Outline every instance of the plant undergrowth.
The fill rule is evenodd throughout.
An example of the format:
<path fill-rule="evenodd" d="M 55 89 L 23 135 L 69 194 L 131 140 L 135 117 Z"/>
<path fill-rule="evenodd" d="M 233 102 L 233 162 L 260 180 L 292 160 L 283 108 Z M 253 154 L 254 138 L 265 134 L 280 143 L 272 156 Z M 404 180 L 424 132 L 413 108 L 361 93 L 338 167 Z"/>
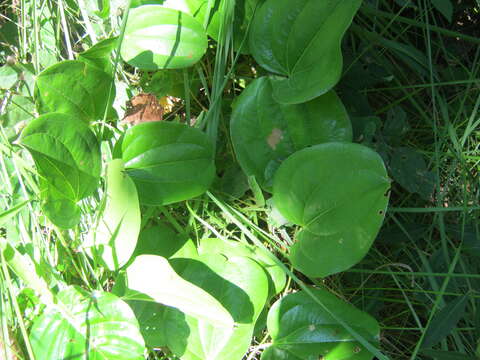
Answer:
<path fill-rule="evenodd" d="M 314 45 L 289 40 L 265 31 L 269 7 L 286 16 L 315 1 L 190 1 L 106 0 L 101 5 L 87 0 L 22 0 L 0 3 L 0 336 L 0 359 L 64 359 L 68 355 L 88 359 L 369 359 L 478 359 L 480 355 L 480 231 L 479 227 L 480 101 L 480 3 L 476 0 L 367 0 L 338 4 L 336 21 L 326 17 L 329 31 L 319 34 L 341 47 L 343 65 L 330 41 L 319 42 L 316 54 L 308 53 Z M 161 42 L 142 52 L 145 41 L 161 25 L 170 22 L 175 27 L 171 53 L 160 55 Z M 111 354 L 98 343 L 113 340 Z M 314 27 L 317 23 L 306 16 L 301 21 Z M 200 3 L 205 7 L 195 12 L 188 7 Z M 314 58 L 313 67 L 301 62 Z"/>

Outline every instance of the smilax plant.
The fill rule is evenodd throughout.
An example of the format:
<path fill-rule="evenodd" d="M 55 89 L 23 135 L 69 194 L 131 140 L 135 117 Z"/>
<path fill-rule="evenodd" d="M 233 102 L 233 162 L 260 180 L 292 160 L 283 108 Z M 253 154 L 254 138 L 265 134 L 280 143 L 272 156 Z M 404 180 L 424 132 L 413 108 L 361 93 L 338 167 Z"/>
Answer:
<path fill-rule="evenodd" d="M 114 49 L 133 71 L 165 74 L 173 69 L 183 69 L 185 76 L 202 68 L 197 65 L 209 48 L 222 50 L 225 39 L 230 39 L 232 53 L 253 56 L 259 76 L 241 85 L 243 90 L 233 103 L 228 132 L 238 163 L 257 193 L 271 194 L 272 205 L 288 223 L 288 232 L 294 235 L 294 244 L 282 244 L 284 257 L 302 278 L 315 280 L 349 269 L 366 255 L 382 224 L 388 201 L 390 183 L 382 158 L 370 148 L 352 142 L 352 125 L 343 103 L 333 88 L 342 75 L 341 41 L 362 0 L 248 0 L 226 1 L 196 0 L 168 1 L 135 1 L 125 11 L 121 36 L 101 41 L 73 60 L 60 62 L 42 71 L 35 80 L 35 98 L 38 115 L 23 131 L 18 143 L 31 154 L 38 174 L 38 195 L 43 213 L 66 242 L 72 233 L 79 235 L 77 251 L 82 260 L 94 267 L 109 284 L 92 290 L 64 280 L 58 288 L 52 288 L 46 279 L 29 276 L 21 268 L 26 260 L 10 245 L 2 244 L 2 251 L 13 270 L 45 299 L 43 312 L 35 317 L 28 336 L 35 359 L 142 359 L 148 349 L 161 349 L 166 356 L 189 360 L 242 360 L 254 338 L 267 329 L 271 342 L 263 347 L 262 360 L 289 359 L 359 359 L 386 358 L 378 351 L 379 326 L 375 319 L 322 288 L 308 286 L 271 252 L 274 244 L 261 242 L 249 228 L 240 228 L 252 242 L 210 237 L 194 242 L 183 228 L 176 232 L 163 222 L 149 227 L 144 215 L 205 194 L 216 180 L 217 130 L 222 90 L 209 93 L 211 108 L 199 116 L 194 125 L 176 121 L 146 122 L 121 130 L 116 124 L 115 67 L 109 61 Z M 236 224 L 242 215 L 209 192 L 210 197 Z M 98 205 L 91 229 L 82 229 L 86 206 Z M 292 278 L 302 290 L 288 294 L 281 293 Z M 215 71 L 225 66 L 218 56 Z M 215 85 L 229 81 L 214 76 Z"/>

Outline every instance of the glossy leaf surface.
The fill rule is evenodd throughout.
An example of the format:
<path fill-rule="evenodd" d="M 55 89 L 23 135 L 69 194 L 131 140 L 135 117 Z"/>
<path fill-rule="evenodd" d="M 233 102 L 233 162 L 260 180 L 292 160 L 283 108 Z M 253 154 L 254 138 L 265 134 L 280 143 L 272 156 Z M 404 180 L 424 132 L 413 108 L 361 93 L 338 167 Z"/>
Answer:
<path fill-rule="evenodd" d="M 110 162 L 107 168 L 106 183 L 106 192 L 105 207 L 96 229 L 91 234 L 91 243 L 87 245 L 92 247 L 93 253 L 111 270 L 117 270 L 125 264 L 130 258 L 136 246 L 141 224 L 140 209 L 137 191 L 135 185 L 131 179 L 124 171 L 124 165 L 122 159 L 115 159 Z"/>
<path fill-rule="evenodd" d="M 74 225 L 69 219 L 79 216 L 79 211 L 76 205 L 78 201 L 91 194 L 97 187 L 101 169 L 101 157 L 99 144 L 95 136 L 88 126 L 79 119 L 65 114 L 55 113 L 49 113 L 31 121 L 27 127 L 23 130 L 20 141 L 22 145 L 26 147 L 33 157 L 40 176 L 40 187 L 42 191 L 41 197 L 44 201 L 44 209 L 48 217 L 58 226 L 68 228 Z"/>
<path fill-rule="evenodd" d="M 35 98 L 38 110 L 40 114 L 52 112 L 56 112 L 68 114 L 76 117 L 86 122 L 102 119 L 107 108 L 111 106 L 115 97 L 114 87 L 108 103 L 108 97 L 112 80 L 111 76 L 97 67 L 78 60 L 71 60 L 58 63 L 41 72 L 37 78 L 35 84 Z"/>
<path fill-rule="evenodd" d="M 281 214 L 290 221 L 304 227 L 290 250 L 290 259 L 295 268 L 312 277 L 322 277 L 348 269 L 362 259 L 368 251 L 382 224 L 388 202 L 388 191 L 390 184 L 382 158 L 371 149 L 358 144 L 344 143 L 326 143 L 298 151 L 283 162 L 275 176 L 274 183 L 274 202 Z"/>
<path fill-rule="evenodd" d="M 270 284 L 269 295 L 273 296 L 282 291 L 286 283 L 286 276 L 284 272 L 271 258 L 264 250 L 255 246 L 235 241 L 226 241 L 216 238 L 202 239 L 198 250 L 200 255 L 213 254 L 221 254 L 227 257 L 240 256 L 248 257 L 258 262 L 267 272 L 269 276 Z"/>
<path fill-rule="evenodd" d="M 191 66 L 201 59 L 207 48 L 207 36 L 201 24 L 194 18 L 186 13 L 158 5 L 145 5 L 130 10 L 121 51 L 122 58 L 131 65 L 144 70 L 171 69 Z"/>
<path fill-rule="evenodd" d="M 339 81 L 342 70 L 343 61 L 340 47 L 342 38 L 356 12 L 361 4 L 361 0 L 328 0 L 324 1 L 310 0 L 267 0 L 256 13 L 250 33 L 249 46 L 256 61 L 264 68 L 279 76 L 272 79 L 273 91 L 273 97 L 279 102 L 288 104 L 305 102 L 326 93 Z"/>
<path fill-rule="evenodd" d="M 186 315 L 180 325 L 172 327 L 168 335 L 170 340 L 165 342 L 175 354 L 185 360 L 203 359 L 222 360 L 242 359 L 250 344 L 255 323 L 267 300 L 268 292 L 268 279 L 262 267 L 252 260 L 245 257 L 226 257 L 216 254 L 210 254 L 202 256 L 197 260 L 187 259 L 173 259 L 172 264 L 179 274 L 186 280 L 201 287 L 219 301 L 228 311 L 236 322 L 232 333 L 229 328 L 210 323 L 203 322 L 197 318 Z M 181 318 L 181 314 L 169 313 L 166 318 Z M 188 326 L 186 329 L 182 324 Z"/>
<path fill-rule="evenodd" d="M 336 360 L 371 360 L 374 356 L 360 344 L 333 316 L 326 311 L 305 292 L 301 291 L 286 296 L 276 302 L 269 311 L 267 324 L 274 343 L 262 355 L 261 360 L 308 360 L 313 359 Z M 315 296 L 338 318 L 345 322 L 366 340 L 372 343 L 378 343 L 380 329 L 376 320 L 366 313 L 339 299 L 332 294 L 322 289 L 311 289 Z"/>
<path fill-rule="evenodd" d="M 144 342 L 139 330 L 138 323 L 130 307 L 124 302 L 112 294 L 98 291 L 91 294 L 77 287 L 71 287 L 57 294 L 60 305 L 64 311 L 49 309 L 35 320 L 30 333 L 30 339 L 36 360 L 69 359 L 109 360 L 113 359 L 124 360 L 143 360 Z"/>
<path fill-rule="evenodd" d="M 199 130 L 182 124 L 169 122 L 152 122 L 138 125 L 127 130 L 122 145 L 122 157 L 125 162 L 126 172 L 131 176 L 137 187 L 141 203 L 151 205 L 164 205 L 189 199 L 203 194 L 209 187 L 214 179 L 215 171 L 213 147 L 208 137 Z"/>
<path fill-rule="evenodd" d="M 281 105 L 272 98 L 272 86 L 267 78 L 263 77 L 252 82 L 237 99 L 233 106 L 231 122 L 231 136 L 237 158 L 243 170 L 247 176 L 255 176 L 256 181 L 265 189 L 271 190 L 273 177 L 281 162 L 294 152 L 309 146 L 332 141 L 352 141 L 352 129 L 348 115 L 341 101 L 333 91 L 306 103 L 295 105 Z"/>
<path fill-rule="evenodd" d="M 127 268 L 128 285 L 130 289 L 145 294 L 157 302 L 169 306 L 174 307 L 185 313 L 203 320 L 223 327 L 230 328 L 233 324 L 233 319 L 229 312 L 224 308 L 220 302 L 199 287 L 183 279 L 174 271 L 167 260 L 161 256 L 147 255 L 142 255 L 137 257 L 133 263 Z M 155 274 L 155 282 L 151 281 L 150 274 Z"/>

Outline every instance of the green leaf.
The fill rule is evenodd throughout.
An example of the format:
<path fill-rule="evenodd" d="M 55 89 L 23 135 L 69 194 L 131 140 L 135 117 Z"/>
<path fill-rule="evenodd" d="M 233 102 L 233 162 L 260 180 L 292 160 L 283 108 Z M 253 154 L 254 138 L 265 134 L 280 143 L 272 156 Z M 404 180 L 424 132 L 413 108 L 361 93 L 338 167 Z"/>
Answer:
<path fill-rule="evenodd" d="M 465 354 L 457 352 L 445 351 L 439 350 L 425 349 L 420 351 L 422 355 L 423 355 L 427 356 L 436 360 L 478 360 L 478 357 Z"/>
<path fill-rule="evenodd" d="M 350 333 L 305 292 L 300 291 L 286 296 L 278 300 L 270 309 L 267 321 L 268 329 L 273 341 L 272 345 L 263 352 L 261 360 L 309 360 L 314 359 L 337 360 L 368 360 L 374 358 Z M 376 320 L 366 313 L 359 310 L 328 292 L 322 289 L 310 289 L 320 301 L 337 317 L 341 319 L 370 342 L 378 343 L 380 329 Z"/>
<path fill-rule="evenodd" d="M 19 75 L 15 68 L 13 66 L 6 64 L 7 65 L 0 66 L 0 89 L 5 89 L 5 90 L 9 89 L 14 86 L 17 81 L 19 77 Z"/>
<path fill-rule="evenodd" d="M 211 254 L 221 254 L 227 257 L 240 256 L 248 257 L 259 263 L 267 272 L 269 276 L 269 293 L 270 297 L 279 293 L 284 289 L 286 282 L 286 277 L 285 273 L 276 263 L 272 258 L 271 255 L 264 250 L 255 246 L 231 240 L 226 241 L 216 238 L 210 238 L 206 239 L 202 239 L 199 246 L 198 251 L 200 255 Z"/>
<path fill-rule="evenodd" d="M 26 96 L 18 95 L 12 95 L 9 100 L 6 109 L 5 113 L 0 117 L 0 121 L 3 128 L 4 128 L 5 134 L 8 138 L 13 139 L 19 132 L 21 128 L 27 124 L 30 120 L 34 118 L 34 110 L 35 106 L 31 98 Z"/>
<path fill-rule="evenodd" d="M 125 162 L 126 171 L 133 179 L 137 187 L 141 204 L 151 205 L 165 205 L 193 198 L 202 194 L 210 187 L 215 175 L 215 170 L 213 146 L 208 137 L 200 130 L 182 124 L 170 122 L 151 122 L 141 124 L 128 129 L 122 143 L 122 157 Z"/>
<path fill-rule="evenodd" d="M 105 206 L 97 227 L 90 234 L 89 242 L 85 246 L 90 247 L 93 253 L 112 271 L 117 270 L 127 263 L 133 253 L 137 243 L 137 239 L 140 231 L 141 219 L 140 209 L 136 187 L 131 179 L 124 171 L 124 165 L 122 159 L 115 159 L 110 162 L 107 168 L 106 182 Z"/>
<path fill-rule="evenodd" d="M 157 5 L 145 5 L 130 10 L 121 51 L 122 58 L 131 65 L 144 70 L 171 69 L 188 67 L 199 61 L 206 51 L 207 47 L 207 36 L 201 24 L 189 14 Z"/>
<path fill-rule="evenodd" d="M 24 207 L 26 205 L 32 201 L 30 200 L 26 200 L 4 211 L 0 212 L 0 226 L 4 225 L 4 224 L 20 212 Z"/>
<path fill-rule="evenodd" d="M 361 4 L 361 0 L 352 0 L 348 1 L 340 0 L 321 1 L 315 0 L 267 0 L 260 8 L 255 15 L 250 33 L 250 48 L 255 59 L 262 67 L 278 75 L 272 79 L 274 99 L 281 103 L 290 104 L 305 102 L 328 92 L 339 80 L 341 75 L 343 62 L 340 45 L 344 34 Z"/>
<path fill-rule="evenodd" d="M 111 59 L 111 55 L 112 51 L 116 49 L 117 45 L 117 37 L 105 39 L 97 43 L 87 50 L 83 52 L 78 55 L 78 60 L 83 62 L 91 66 L 96 67 L 101 70 L 110 75 L 113 71 L 113 67 Z"/>
<path fill-rule="evenodd" d="M 470 295 L 466 294 L 457 298 L 449 303 L 434 316 L 426 332 L 422 346 L 426 348 L 433 346 L 442 340 L 448 335 L 450 334 L 457 324 L 464 316 L 467 303 Z"/>
<path fill-rule="evenodd" d="M 114 90 L 108 103 L 108 96 L 110 89 L 112 80 L 111 76 L 98 68 L 78 60 L 70 60 L 57 63 L 43 71 L 37 78 L 35 85 L 35 97 L 38 111 L 41 114 L 52 112 L 56 112 L 68 114 L 76 117 L 86 122 L 102 119 L 106 109 L 110 107 L 115 97 Z"/>
<path fill-rule="evenodd" d="M 143 360 L 144 342 L 139 330 L 138 323 L 130 307 L 111 293 L 96 291 L 90 294 L 78 287 L 70 287 L 56 295 L 59 302 L 57 307 L 49 309 L 34 321 L 30 334 L 30 340 L 36 360 L 69 359 L 83 359 L 108 360 L 112 359 L 125 360 Z"/>
<path fill-rule="evenodd" d="M 139 237 L 134 253 L 134 256 L 145 255 L 143 254 L 158 255 L 168 259 L 176 257 L 183 257 L 194 258 L 198 256 L 196 247 L 191 239 L 187 239 L 185 236 L 177 234 L 170 227 L 162 223 L 155 226 L 142 230 Z"/>
<path fill-rule="evenodd" d="M 388 202 L 388 191 L 390 184 L 382 158 L 370 148 L 357 144 L 333 142 L 314 146 L 297 152 L 284 161 L 275 175 L 273 191 L 275 205 L 284 217 L 294 223 L 305 227 L 297 236 L 296 243 L 291 247 L 289 257 L 294 267 L 309 276 L 316 277 L 324 277 L 347 269 L 361 260 L 368 251 L 382 224 Z"/>
<path fill-rule="evenodd" d="M 250 345 L 255 323 L 267 300 L 268 292 L 268 282 L 267 277 L 262 267 L 249 258 L 233 256 L 227 257 L 216 254 L 202 255 L 199 260 L 187 259 L 172 259 L 172 265 L 184 279 L 201 287 L 219 301 L 233 317 L 236 325 L 232 333 L 228 327 L 202 322 L 197 318 L 186 315 L 184 321 L 188 326 L 188 332 L 177 331 L 182 326 L 174 326 L 167 330 L 170 340 L 166 341 L 168 347 L 178 356 L 185 360 L 207 359 L 212 360 L 241 360 Z M 168 314 L 169 318 L 177 317 L 181 314 Z"/>
<path fill-rule="evenodd" d="M 273 175 L 285 158 L 297 151 L 312 145 L 334 141 L 352 141 L 352 127 L 347 113 L 341 101 L 333 91 L 306 103 L 295 105 L 281 105 L 272 98 L 272 86 L 267 78 L 263 77 L 252 82 L 237 99 L 233 106 L 230 131 L 232 140 L 237 158 L 243 170 L 247 176 L 253 175 L 259 184 L 266 190 L 271 190 Z"/>
<path fill-rule="evenodd" d="M 424 200 L 429 200 L 435 188 L 435 174 L 429 170 L 423 156 L 413 148 L 403 147 L 394 149 L 390 165 L 391 173 L 394 180 L 400 184 L 405 189 L 410 192 L 419 194 Z"/>
<path fill-rule="evenodd" d="M 184 73 L 185 69 L 167 69 L 158 71 L 150 78 L 152 79 L 146 81 L 143 86 L 145 92 L 153 93 L 158 97 L 170 96 L 185 99 L 185 90 Z M 201 86 L 201 82 L 197 73 L 189 70 L 187 71 L 189 79 L 189 91 L 196 95 Z"/>
<path fill-rule="evenodd" d="M 162 304 L 176 308 L 185 313 L 207 322 L 217 324 L 222 327 L 229 328 L 233 326 L 233 319 L 229 312 L 224 308 L 220 302 L 199 287 L 181 278 L 172 268 L 166 259 L 160 256 L 148 255 L 140 255 L 135 260 L 127 269 L 128 285 L 130 289 L 144 294 L 150 297 L 155 301 Z M 155 279 L 151 278 L 151 274 L 155 274 Z"/>
<path fill-rule="evenodd" d="M 101 170 L 101 157 L 99 144 L 94 134 L 81 120 L 65 114 L 55 113 L 49 113 L 31 121 L 21 134 L 20 142 L 31 154 L 35 162 L 40 178 L 41 198 L 45 201 L 44 210 L 53 223 L 63 228 L 71 228 L 79 218 L 79 210 L 75 203 L 93 193 L 98 184 Z"/>
<path fill-rule="evenodd" d="M 454 8 L 452 3 L 451 0 L 432 0 L 432 3 L 435 8 L 450 22 L 452 21 L 453 13 Z"/>

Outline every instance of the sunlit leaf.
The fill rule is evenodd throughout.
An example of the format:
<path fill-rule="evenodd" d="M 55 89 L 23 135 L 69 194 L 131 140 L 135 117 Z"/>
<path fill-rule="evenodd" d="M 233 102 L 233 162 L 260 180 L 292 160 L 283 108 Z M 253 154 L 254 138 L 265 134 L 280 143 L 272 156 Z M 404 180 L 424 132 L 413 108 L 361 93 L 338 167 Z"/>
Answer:
<path fill-rule="evenodd" d="M 297 235 L 295 244 L 291 247 L 289 256 L 295 268 L 312 277 L 322 277 L 345 270 L 360 261 L 368 251 L 380 228 L 384 218 L 389 196 L 388 191 L 390 184 L 383 161 L 379 155 L 369 148 L 358 144 L 332 142 L 315 146 L 296 152 L 284 161 L 275 175 L 273 191 L 275 205 L 284 217 L 305 228 Z"/>
<path fill-rule="evenodd" d="M 308 0 L 266 0 L 256 13 L 250 33 L 250 48 L 255 59 L 260 65 L 278 76 L 272 78 L 273 92 L 273 98 L 279 102 L 289 104 L 306 102 L 327 92 L 339 81 L 342 70 L 343 61 L 340 47 L 342 38 L 361 4 L 361 0 L 332 0 L 328 1 Z"/>

